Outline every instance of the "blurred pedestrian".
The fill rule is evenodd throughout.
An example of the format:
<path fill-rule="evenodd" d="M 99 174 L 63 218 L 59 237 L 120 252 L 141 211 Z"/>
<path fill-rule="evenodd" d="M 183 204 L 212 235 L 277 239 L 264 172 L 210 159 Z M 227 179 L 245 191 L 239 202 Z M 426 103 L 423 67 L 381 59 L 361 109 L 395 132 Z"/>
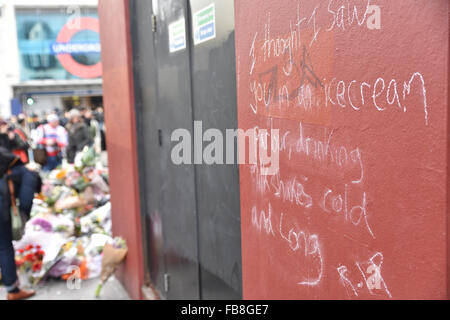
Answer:
<path fill-rule="evenodd" d="M 47 153 L 47 162 L 42 166 L 43 171 L 50 171 L 56 168 L 62 164 L 62 154 L 63 149 L 67 146 L 68 142 L 68 135 L 66 129 L 59 124 L 59 117 L 55 114 L 50 114 L 47 118 L 47 124 L 40 125 L 37 130 L 37 137 L 36 135 L 37 144 L 45 146 Z"/>
<path fill-rule="evenodd" d="M 95 117 L 99 124 L 100 138 L 101 153 L 106 151 L 106 127 L 104 121 L 104 112 L 102 107 L 98 107 L 96 110 L 95 115 Z"/>
<path fill-rule="evenodd" d="M 73 163 L 75 159 L 76 154 L 82 150 L 85 146 L 91 145 L 92 141 L 91 135 L 88 127 L 85 123 L 80 112 L 76 109 L 72 109 L 69 113 L 69 123 L 67 124 L 68 136 L 69 134 L 68 145 L 66 151 L 67 159 L 69 163 Z"/>
<path fill-rule="evenodd" d="M 0 146 L 0 268 L 2 277 L 2 281 L 6 288 L 8 300 L 16 300 L 25 299 L 35 294 L 34 290 L 25 290 L 20 288 L 20 284 L 17 275 L 15 260 L 15 253 L 12 241 L 11 208 L 15 203 L 17 197 L 19 200 L 19 214 L 23 216 L 25 220 L 29 219 L 35 193 L 39 193 L 43 184 L 38 173 L 28 170 L 19 159 L 6 149 Z"/>
<path fill-rule="evenodd" d="M 22 132 L 24 133 L 28 140 L 30 137 L 30 130 L 28 126 L 27 125 L 26 116 L 22 113 L 20 114 L 19 114 L 17 118 L 18 124 L 17 123 L 16 129 L 18 129 Z"/>
<path fill-rule="evenodd" d="M 0 118 L 0 146 L 5 148 L 6 149 L 11 152 L 16 149 L 21 149 L 26 147 L 26 143 L 23 142 L 18 135 L 14 132 L 14 128 L 4 120 Z"/>
<path fill-rule="evenodd" d="M 30 145 L 29 144 L 29 131 L 26 125 L 25 121 L 25 117 L 22 113 L 17 116 L 17 123 L 14 127 L 14 131 L 21 140 L 23 142 L 21 146 L 13 150 L 13 153 L 20 158 L 23 163 L 28 163 L 28 153 Z"/>
<path fill-rule="evenodd" d="M 39 116 L 35 113 L 32 113 L 30 118 L 31 118 L 30 124 L 30 128 L 31 130 L 36 129 L 37 129 L 38 126 L 41 125 Z"/>
<path fill-rule="evenodd" d="M 94 115 L 96 119 L 99 123 L 101 126 L 104 122 L 104 115 L 103 108 L 101 107 L 97 107 L 95 111 Z"/>
<path fill-rule="evenodd" d="M 87 126 L 89 126 L 89 120 L 86 116 L 86 114 L 88 110 L 89 109 L 85 107 L 81 107 L 83 108 L 80 108 L 81 119 L 84 121 Z"/>
<path fill-rule="evenodd" d="M 65 111 L 60 118 L 60 122 L 61 126 L 65 127 L 66 128 L 69 121 L 69 112 L 67 111 Z"/>

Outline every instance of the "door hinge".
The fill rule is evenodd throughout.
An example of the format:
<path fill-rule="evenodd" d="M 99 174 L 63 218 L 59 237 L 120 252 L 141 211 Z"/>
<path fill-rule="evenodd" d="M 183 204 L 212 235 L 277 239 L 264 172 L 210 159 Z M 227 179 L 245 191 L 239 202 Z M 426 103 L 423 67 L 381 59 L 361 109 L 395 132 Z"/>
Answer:
<path fill-rule="evenodd" d="M 152 22 L 152 32 L 156 32 L 157 28 L 157 20 L 156 15 L 152 14 L 151 18 Z"/>
<path fill-rule="evenodd" d="M 169 282 L 170 278 L 169 274 L 165 273 L 164 276 L 164 288 L 165 292 L 168 292 L 169 290 L 169 284 L 170 284 Z"/>

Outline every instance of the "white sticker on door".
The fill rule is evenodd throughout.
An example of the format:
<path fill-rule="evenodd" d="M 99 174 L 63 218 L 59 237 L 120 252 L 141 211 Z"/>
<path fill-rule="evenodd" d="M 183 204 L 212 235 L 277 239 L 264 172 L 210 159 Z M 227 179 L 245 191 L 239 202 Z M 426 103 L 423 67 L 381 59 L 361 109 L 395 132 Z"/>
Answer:
<path fill-rule="evenodd" d="M 216 34 L 215 23 L 215 8 L 214 3 L 198 11 L 193 14 L 193 30 L 194 44 L 196 45 L 202 43 L 211 39 L 215 38 Z"/>
<path fill-rule="evenodd" d="M 170 24 L 169 24 L 168 28 L 169 34 L 169 51 L 171 52 L 175 52 L 186 48 L 186 40 L 185 23 L 185 19 L 183 18 L 181 19 L 176 21 Z"/>

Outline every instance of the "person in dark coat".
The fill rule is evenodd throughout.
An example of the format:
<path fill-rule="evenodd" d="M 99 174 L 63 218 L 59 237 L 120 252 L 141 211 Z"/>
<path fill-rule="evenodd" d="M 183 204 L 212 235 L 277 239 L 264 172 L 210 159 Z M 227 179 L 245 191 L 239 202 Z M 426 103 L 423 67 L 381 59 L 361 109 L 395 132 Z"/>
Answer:
<path fill-rule="evenodd" d="M 38 173 L 31 171 L 24 166 L 21 160 L 4 147 L 0 147 L 0 268 L 2 277 L 2 281 L 8 291 L 7 300 L 14 300 L 25 299 L 35 294 L 34 290 L 27 290 L 21 289 L 18 279 L 15 261 L 15 252 L 12 242 L 11 207 L 12 202 L 8 181 L 12 181 L 12 186 L 16 199 L 20 199 L 18 208 L 21 215 L 27 219 L 29 219 L 33 202 L 34 194 L 41 191 L 42 183 Z"/>
<path fill-rule="evenodd" d="M 92 144 L 92 139 L 91 134 L 89 128 L 85 123 L 79 111 L 73 108 L 69 113 L 69 122 L 66 127 L 69 136 L 69 140 L 66 152 L 68 162 L 72 164 L 74 161 L 76 154 L 81 151 L 84 147 Z"/>
<path fill-rule="evenodd" d="M 34 113 L 31 114 L 31 119 L 30 128 L 31 130 L 35 129 L 41 125 L 42 124 L 40 120 L 38 115 Z"/>
<path fill-rule="evenodd" d="M 22 113 L 17 116 L 17 123 L 13 128 L 15 133 L 17 134 L 21 141 L 20 144 L 24 144 L 22 148 L 19 148 L 13 149 L 13 153 L 19 157 L 23 163 L 27 163 L 29 162 L 28 155 L 29 150 L 28 150 L 30 146 L 28 142 L 29 140 L 29 132 L 27 127 L 26 126 L 25 121 L 25 117 Z"/>
<path fill-rule="evenodd" d="M 0 146 L 6 148 L 8 151 L 12 151 L 18 149 L 26 149 L 27 147 L 27 143 L 22 140 L 14 131 L 14 128 L 5 121 L 1 119 L 0 120 Z"/>

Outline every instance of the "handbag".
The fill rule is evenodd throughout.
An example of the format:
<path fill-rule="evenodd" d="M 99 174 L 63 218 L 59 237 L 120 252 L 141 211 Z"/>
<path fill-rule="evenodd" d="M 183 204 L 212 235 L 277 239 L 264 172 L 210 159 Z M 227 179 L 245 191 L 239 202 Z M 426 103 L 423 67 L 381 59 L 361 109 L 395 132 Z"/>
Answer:
<path fill-rule="evenodd" d="M 33 155 L 34 161 L 42 166 L 46 164 L 47 162 L 47 153 L 46 148 L 45 146 L 40 144 L 35 148 L 33 150 Z M 42 128 L 44 137 L 45 137 L 45 129 L 43 125 L 42 124 Z"/>
<path fill-rule="evenodd" d="M 46 164 L 47 162 L 47 152 L 44 146 L 40 145 L 37 148 L 33 149 L 33 155 L 34 161 L 42 166 Z"/>
<path fill-rule="evenodd" d="M 25 226 L 27 218 L 18 210 L 16 196 L 15 198 L 14 186 L 12 181 L 10 177 L 11 172 L 12 171 L 8 170 L 8 186 L 11 198 L 11 217 L 12 235 L 12 239 L 17 241 L 21 239 L 24 233 Z"/>

